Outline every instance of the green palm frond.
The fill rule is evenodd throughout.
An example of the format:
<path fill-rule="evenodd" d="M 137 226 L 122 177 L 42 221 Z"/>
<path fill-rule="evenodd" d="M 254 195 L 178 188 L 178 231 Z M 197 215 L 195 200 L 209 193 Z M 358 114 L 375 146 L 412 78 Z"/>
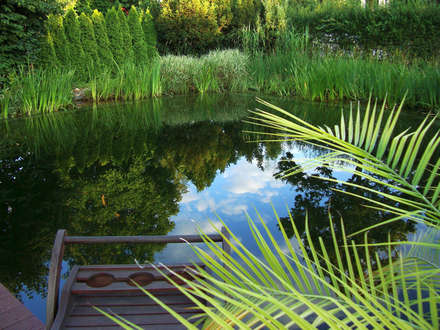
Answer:
<path fill-rule="evenodd" d="M 367 267 L 361 266 L 358 253 L 363 248 L 344 237 L 344 247 L 313 247 L 311 255 L 303 252 L 308 247 L 314 246 L 308 231 L 306 240 L 297 239 L 293 241 L 286 238 L 278 243 L 263 222 L 259 222 L 263 227 L 262 232 L 250 217 L 249 224 L 254 239 L 259 247 L 259 253 L 251 253 L 245 245 L 233 238 L 230 242 L 234 251 L 232 257 L 228 255 L 217 245 L 204 236 L 209 252 L 192 245 L 195 252 L 206 266 L 206 270 L 198 268 L 194 275 L 197 281 L 191 281 L 175 274 L 186 286 L 173 283 L 205 312 L 204 328 L 260 328 L 279 329 L 295 325 L 304 328 L 314 328 L 324 324 L 336 328 L 384 328 L 435 328 L 438 323 L 438 308 L 440 304 L 440 267 L 426 267 L 426 260 L 415 258 L 413 254 L 394 253 L 391 244 L 384 262 L 377 254 L 367 259 Z M 144 292 L 167 310 L 172 309 L 141 287 Z M 332 248 L 339 257 L 334 261 L 327 257 Z M 183 324 L 190 328 L 192 324 L 182 319 Z M 166 271 L 158 268 L 162 275 L 167 277 Z M 294 232 L 298 232 L 293 221 Z"/>
<path fill-rule="evenodd" d="M 312 125 L 290 113 L 259 99 L 260 103 L 268 107 L 271 111 L 259 110 L 253 111 L 254 116 L 249 120 L 254 124 L 272 128 L 273 132 L 265 134 L 284 139 L 300 140 L 310 144 L 316 145 L 331 151 L 318 159 L 307 160 L 297 168 L 293 168 L 282 175 L 286 176 L 293 175 L 305 169 L 314 168 L 318 164 L 330 168 L 342 170 L 367 179 L 377 184 L 394 190 L 398 194 L 392 194 L 385 191 L 374 190 L 352 183 L 335 180 L 334 181 L 373 192 L 392 202 L 392 205 L 359 196 L 369 202 L 398 216 L 406 216 L 424 221 L 439 223 L 440 219 L 440 160 L 438 153 L 440 142 L 440 130 L 429 139 L 426 134 L 433 128 L 436 117 L 430 120 L 428 115 L 415 130 L 406 130 L 400 133 L 396 132 L 396 125 L 404 102 L 396 109 L 389 111 L 385 109 L 385 104 L 379 109 L 377 105 L 368 104 L 362 115 L 359 105 L 356 111 L 350 110 L 348 119 L 341 115 L 340 124 L 331 128 L 326 126 L 322 127 Z"/>

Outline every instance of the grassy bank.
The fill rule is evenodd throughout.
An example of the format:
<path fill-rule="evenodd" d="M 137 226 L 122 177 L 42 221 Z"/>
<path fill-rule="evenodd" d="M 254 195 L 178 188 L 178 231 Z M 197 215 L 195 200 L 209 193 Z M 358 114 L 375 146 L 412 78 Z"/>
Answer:
<path fill-rule="evenodd" d="M 148 65 L 141 66 L 127 63 L 118 67 L 116 72 L 106 71 L 92 76 L 87 83 L 77 83 L 74 79 L 74 73 L 57 70 L 40 70 L 22 71 L 13 78 L 9 87 L 0 99 L 1 112 L 3 116 L 13 113 L 18 114 L 29 114 L 56 111 L 71 105 L 73 96 L 72 89 L 78 87 L 85 89 L 85 99 L 96 102 L 112 100 L 137 100 L 164 95 L 196 94 L 253 91 L 266 94 L 295 96 L 307 100 L 326 102 L 335 102 L 357 100 L 367 100 L 369 96 L 394 103 L 406 96 L 406 104 L 411 107 L 417 107 L 430 110 L 439 108 L 440 100 L 440 67 L 434 63 L 420 62 L 408 63 L 404 60 L 393 57 L 382 59 L 376 57 L 330 52 L 308 45 L 306 36 L 291 35 L 271 53 L 264 53 L 256 43 L 245 48 L 246 52 L 235 50 L 214 51 L 200 57 L 167 55 L 157 59 Z"/>

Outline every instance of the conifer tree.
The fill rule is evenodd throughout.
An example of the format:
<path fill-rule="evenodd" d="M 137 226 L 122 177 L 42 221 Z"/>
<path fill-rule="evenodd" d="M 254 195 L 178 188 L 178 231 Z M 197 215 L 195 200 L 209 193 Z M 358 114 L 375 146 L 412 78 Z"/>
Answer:
<path fill-rule="evenodd" d="M 104 17 L 98 10 L 94 10 L 92 16 L 92 20 L 94 28 L 95 38 L 97 45 L 97 51 L 100 62 L 103 67 L 112 68 L 115 64 L 110 46 L 110 42 L 108 37 L 107 30 Z"/>
<path fill-rule="evenodd" d="M 107 11 L 105 19 L 107 29 L 107 33 L 110 44 L 110 48 L 113 55 L 114 59 L 118 65 L 124 63 L 125 55 L 123 45 L 123 39 L 121 31 L 121 26 L 117 11 L 114 7 Z"/>
<path fill-rule="evenodd" d="M 142 64 L 147 63 L 149 59 L 147 51 L 147 45 L 145 41 L 140 19 L 139 15 L 135 7 L 132 6 L 129 13 L 128 18 L 128 23 L 130 31 L 132 38 L 133 45 L 134 59 L 136 64 Z"/>
<path fill-rule="evenodd" d="M 40 51 L 40 56 L 39 56 L 41 64 L 42 64 L 47 67 L 56 67 L 59 65 L 58 60 L 56 56 L 53 39 L 51 33 L 47 32 L 45 36 L 42 39 Z"/>
<path fill-rule="evenodd" d="M 47 27 L 48 33 L 53 37 L 54 50 L 59 64 L 64 67 L 70 67 L 70 53 L 63 25 L 63 17 L 56 15 L 49 15 L 47 22 Z"/>
<path fill-rule="evenodd" d="M 90 5 L 90 0 L 77 0 L 75 5 L 74 7 L 75 11 L 79 14 L 84 13 L 87 15 L 91 15 L 92 13 L 92 11 Z"/>
<path fill-rule="evenodd" d="M 93 25 L 91 19 L 83 13 L 79 17 L 79 23 L 81 35 L 81 42 L 84 50 L 85 56 L 86 54 L 88 64 L 90 68 L 99 68 L 99 60 L 98 56 L 97 47 Z"/>
<path fill-rule="evenodd" d="M 154 24 L 153 18 L 149 10 L 148 9 L 143 13 L 142 18 L 142 26 L 145 38 L 145 40 L 148 46 L 152 47 L 156 47 L 157 40 L 157 36 Z"/>
<path fill-rule="evenodd" d="M 132 35 L 131 35 L 127 20 L 127 17 L 124 11 L 119 8 L 118 13 L 118 17 L 120 21 L 121 32 L 123 43 L 124 55 L 125 59 L 127 62 L 134 61 L 134 55 L 132 43 Z"/>
<path fill-rule="evenodd" d="M 150 60 L 153 58 L 158 56 L 159 54 L 156 47 L 157 41 L 157 35 L 156 30 L 154 24 L 154 20 L 148 8 L 143 14 L 141 19 L 142 27 L 144 33 L 145 39 L 147 46 L 148 57 Z"/>
<path fill-rule="evenodd" d="M 64 24 L 65 32 L 69 47 L 71 62 L 76 71 L 76 74 L 79 79 L 85 79 L 87 72 L 87 62 L 81 42 L 80 29 L 78 20 L 77 15 L 73 9 L 69 9 L 66 14 L 64 20 Z"/>

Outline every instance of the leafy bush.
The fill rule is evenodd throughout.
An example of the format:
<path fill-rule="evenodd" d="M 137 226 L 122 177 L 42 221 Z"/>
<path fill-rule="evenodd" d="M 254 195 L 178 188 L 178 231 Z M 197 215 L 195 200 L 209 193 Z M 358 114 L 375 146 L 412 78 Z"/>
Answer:
<path fill-rule="evenodd" d="M 395 50 L 412 55 L 429 57 L 436 54 L 440 46 L 440 6 L 436 4 L 415 5 L 398 3 L 385 6 L 380 6 L 373 9 L 350 5 L 339 6 L 331 5 L 322 5 L 312 9 L 295 6 L 289 7 L 288 16 L 290 27 L 298 31 L 303 31 L 307 27 L 312 38 L 322 42 L 333 44 L 345 49 L 356 47 L 367 49 L 380 49 Z"/>
<path fill-rule="evenodd" d="M 118 16 L 120 24 L 120 30 L 122 38 L 122 46 L 124 54 L 124 61 L 126 62 L 130 62 L 134 61 L 134 54 L 132 44 L 133 39 L 128 24 L 126 15 L 122 8 L 118 8 Z"/>
<path fill-rule="evenodd" d="M 216 7 L 213 2 L 206 0 L 182 0 L 178 1 L 172 0 L 165 0 L 161 2 L 162 8 L 160 15 L 157 20 L 156 25 L 158 33 L 159 43 L 159 50 L 163 53 L 192 54 L 201 54 L 214 47 L 219 39 L 220 34 L 217 19 Z"/>
<path fill-rule="evenodd" d="M 118 65 L 123 63 L 125 58 L 123 43 L 124 42 L 122 33 L 121 24 L 118 15 L 117 10 L 114 8 L 109 9 L 105 17 L 105 19 L 110 48 L 113 55 L 114 59 Z"/>
<path fill-rule="evenodd" d="M 141 20 L 135 7 L 131 7 L 128 17 L 128 23 L 130 31 L 132 38 L 134 55 L 135 63 L 140 64 L 147 63 L 149 59 L 147 45 L 145 41 L 144 34 L 141 23 Z"/>
<path fill-rule="evenodd" d="M 107 28 L 105 22 L 104 16 L 98 10 L 94 10 L 91 18 L 92 18 L 94 29 L 95 37 L 97 45 L 97 49 L 99 58 L 104 67 L 111 68 L 115 64 L 112 53 L 110 49 L 110 43 L 107 32 Z"/>
<path fill-rule="evenodd" d="M 70 55 L 70 62 L 75 70 L 77 75 L 80 79 L 84 79 L 87 72 L 88 62 L 83 49 L 81 41 L 81 33 L 77 15 L 73 9 L 68 10 L 64 19 L 64 28 Z"/>
<path fill-rule="evenodd" d="M 83 13 L 79 17 L 79 22 L 81 34 L 80 33 L 81 41 L 86 56 L 87 64 L 87 68 L 93 69 L 99 67 L 98 49 L 96 40 L 95 35 L 93 24 L 90 18 Z"/>
<path fill-rule="evenodd" d="M 44 32 L 44 22 L 50 14 L 60 13 L 61 9 L 59 1 L 55 0 L 2 0 L 0 8 L 0 86 L 7 74 L 12 70 L 20 65 L 37 62 L 41 37 Z"/>
<path fill-rule="evenodd" d="M 54 50 L 58 60 L 59 65 L 67 67 L 70 66 L 71 60 L 70 53 L 70 49 L 65 33 L 62 16 L 54 15 L 49 15 L 47 22 L 47 33 L 53 38 Z"/>

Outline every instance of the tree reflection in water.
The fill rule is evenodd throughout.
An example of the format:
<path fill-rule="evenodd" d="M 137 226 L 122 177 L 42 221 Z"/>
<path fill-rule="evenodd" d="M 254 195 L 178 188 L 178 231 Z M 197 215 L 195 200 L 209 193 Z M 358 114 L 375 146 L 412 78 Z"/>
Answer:
<path fill-rule="evenodd" d="M 329 214 L 333 217 L 334 230 L 339 238 L 338 245 L 342 246 L 342 237 L 340 219 L 343 219 L 346 234 L 354 233 L 367 227 L 392 218 L 391 214 L 372 208 L 366 207 L 360 198 L 350 195 L 351 193 L 381 202 L 383 199 L 373 192 L 367 192 L 359 188 L 323 179 L 337 179 L 337 175 L 331 170 L 322 166 L 310 171 L 284 177 L 283 181 L 291 184 L 296 194 L 293 207 L 289 211 L 302 238 L 306 236 L 305 227 L 307 214 L 308 228 L 315 245 L 319 246 L 318 238 L 322 237 L 325 246 L 333 246 L 333 242 L 330 229 Z M 387 225 L 370 231 L 368 237 L 370 243 L 387 241 L 389 233 L 392 241 L 405 240 L 408 232 L 415 231 L 414 223 L 402 220 L 393 222 Z M 375 184 L 373 181 L 364 179 L 356 175 L 352 175 L 345 182 L 367 187 L 373 191 L 380 189 L 383 193 L 394 193 L 382 185 Z M 292 154 L 288 152 L 278 161 L 278 171 L 274 176 L 279 176 L 284 172 L 298 166 Z M 282 217 L 280 221 L 289 237 L 294 237 L 290 217 Z M 363 243 L 363 236 L 358 236 L 354 238 L 357 243 Z M 336 255 L 330 255 L 330 260 L 336 261 Z M 334 249 L 328 249 L 329 253 L 334 253 Z M 360 257 L 363 262 L 363 255 L 361 250 Z M 375 251 L 381 251 L 378 247 Z"/>

